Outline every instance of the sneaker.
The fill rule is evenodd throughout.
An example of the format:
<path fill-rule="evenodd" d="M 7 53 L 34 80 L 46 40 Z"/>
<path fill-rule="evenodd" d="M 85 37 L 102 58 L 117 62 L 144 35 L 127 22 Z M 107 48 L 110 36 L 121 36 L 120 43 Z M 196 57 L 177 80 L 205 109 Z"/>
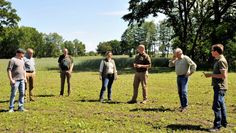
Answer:
<path fill-rule="evenodd" d="M 131 104 L 137 103 L 137 101 L 135 100 L 131 100 L 126 103 Z"/>
<path fill-rule="evenodd" d="M 147 100 L 144 100 L 140 103 L 142 104 L 146 104 L 147 102 Z"/>
<path fill-rule="evenodd" d="M 114 102 L 110 99 L 108 99 L 108 102 Z"/>
<path fill-rule="evenodd" d="M 30 98 L 30 101 L 36 101 L 32 98 Z"/>
<path fill-rule="evenodd" d="M 99 99 L 99 103 L 100 101 L 101 103 L 105 101 L 103 99 Z"/>
<path fill-rule="evenodd" d="M 180 111 L 180 112 L 184 112 L 187 111 L 187 107 L 182 107 Z"/>
<path fill-rule="evenodd" d="M 9 109 L 8 113 L 9 112 L 10 113 L 14 112 L 14 109 Z"/>
<path fill-rule="evenodd" d="M 29 111 L 23 108 L 19 108 L 18 111 L 22 112 L 26 112 Z"/>
<path fill-rule="evenodd" d="M 220 128 L 214 127 L 210 129 L 209 128 L 209 132 L 216 132 L 220 131 Z"/>

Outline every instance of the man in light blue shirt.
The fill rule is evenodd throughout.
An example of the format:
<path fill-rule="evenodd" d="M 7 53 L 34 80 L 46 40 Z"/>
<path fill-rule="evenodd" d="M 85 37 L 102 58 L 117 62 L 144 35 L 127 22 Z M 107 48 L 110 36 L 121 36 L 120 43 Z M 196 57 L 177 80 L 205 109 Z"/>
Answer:
<path fill-rule="evenodd" d="M 34 87 L 35 73 L 35 61 L 33 57 L 33 51 L 34 53 L 33 49 L 29 48 L 28 48 L 24 58 L 25 66 L 26 73 L 26 77 L 27 81 L 25 87 L 25 96 L 26 100 L 33 101 L 34 101 L 33 96 L 33 92 L 32 92 Z M 28 92 L 27 94 L 27 89 L 29 86 L 29 93 Z M 29 94 L 29 98 L 28 99 L 28 94 Z"/>

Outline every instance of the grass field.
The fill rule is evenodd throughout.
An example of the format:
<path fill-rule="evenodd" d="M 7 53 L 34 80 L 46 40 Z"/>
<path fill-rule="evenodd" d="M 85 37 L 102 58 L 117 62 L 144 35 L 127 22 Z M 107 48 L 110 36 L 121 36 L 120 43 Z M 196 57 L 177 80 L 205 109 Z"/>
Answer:
<path fill-rule="evenodd" d="M 117 81 L 113 85 L 113 103 L 101 103 L 97 101 L 101 86 L 101 82 L 98 77 L 98 72 L 82 72 L 78 70 L 73 73 L 71 82 L 72 84 L 72 93 L 70 97 L 59 97 L 60 85 L 60 79 L 57 67 L 57 58 L 43 58 L 41 59 L 36 59 L 37 69 L 36 83 L 34 91 L 36 102 L 26 102 L 25 107 L 29 112 L 20 112 L 8 113 L 10 88 L 6 70 L 8 60 L 4 59 L 0 60 L 0 70 L 1 74 L 0 79 L 0 132 L 24 132 L 28 133 L 55 132 L 87 132 L 106 133 L 115 132 L 119 133 L 124 132 L 166 132 L 170 133 L 175 132 L 207 132 L 208 128 L 212 127 L 214 116 L 212 109 L 213 91 L 210 85 L 211 80 L 201 77 L 201 72 L 196 72 L 191 78 L 189 84 L 189 109 L 182 113 L 177 110 L 179 106 L 179 100 L 176 87 L 176 76 L 174 72 L 158 73 L 154 72 L 149 74 L 148 87 L 149 102 L 146 104 L 126 104 L 127 101 L 131 99 L 132 91 L 133 73 L 123 73 L 119 76 Z M 222 132 L 236 132 L 236 73 L 229 73 L 229 89 L 226 96 L 227 111 L 229 126 L 228 128 L 222 128 Z M 85 60 L 91 59 L 93 57 L 81 57 L 74 59 L 75 64 Z M 141 91 L 140 87 L 138 100 L 142 101 Z"/>

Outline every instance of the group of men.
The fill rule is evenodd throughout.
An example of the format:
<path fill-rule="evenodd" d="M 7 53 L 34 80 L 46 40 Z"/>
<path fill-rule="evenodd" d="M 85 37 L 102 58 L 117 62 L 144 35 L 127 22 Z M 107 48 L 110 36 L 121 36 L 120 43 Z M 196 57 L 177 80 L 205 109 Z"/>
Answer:
<path fill-rule="evenodd" d="M 34 87 L 35 67 L 35 62 L 33 56 L 33 50 L 29 48 L 28 50 L 27 48 L 27 52 L 25 55 L 25 50 L 21 49 L 18 49 L 16 52 L 16 56 L 10 59 L 7 69 L 8 77 L 10 81 L 11 91 L 10 97 L 10 101 L 9 112 L 14 112 L 14 103 L 16 94 L 19 89 L 18 111 L 26 111 L 24 107 L 24 101 L 27 96 L 27 95 L 26 91 L 28 87 L 26 86 L 29 86 L 29 101 L 34 101 L 32 91 Z"/>
<path fill-rule="evenodd" d="M 11 85 L 10 108 L 9 112 L 14 112 L 14 99 L 18 88 L 19 90 L 19 96 L 18 107 L 19 111 L 25 111 L 24 106 L 25 84 L 29 83 L 29 100 L 34 102 L 32 91 L 34 87 L 35 68 L 35 64 L 33 56 L 33 50 L 28 48 L 25 57 L 24 55 L 25 51 L 22 49 L 18 49 L 16 52 L 16 56 L 10 60 L 7 68 L 9 80 Z M 227 126 L 226 113 L 226 108 L 224 98 L 225 93 L 228 87 L 227 85 L 228 65 L 226 60 L 223 54 L 224 48 L 222 44 L 216 44 L 212 46 L 211 53 L 215 60 L 213 71 L 213 73 L 204 73 L 205 77 L 212 77 L 212 84 L 214 92 L 213 109 L 215 116 L 214 125 L 211 131 L 218 131 L 222 126 L 225 127 Z M 180 101 L 180 108 L 179 108 L 181 112 L 186 111 L 188 106 L 188 92 L 187 94 L 189 77 L 196 71 L 197 66 L 188 56 L 183 54 L 183 52 L 180 48 L 176 48 L 174 52 L 173 58 L 169 62 L 169 67 L 174 67 L 177 75 L 177 83 L 178 93 Z M 136 71 L 134 76 L 133 87 L 133 94 L 132 98 L 128 103 L 130 104 L 137 103 L 137 100 L 139 84 L 141 83 L 143 92 L 143 100 L 141 103 L 145 104 L 148 100 L 147 93 L 147 88 L 148 70 L 151 66 L 151 60 L 149 56 L 145 51 L 145 45 L 141 44 L 137 47 L 138 53 L 135 58 L 133 66 Z M 73 61 L 72 57 L 68 54 L 68 50 L 63 48 L 63 55 L 59 56 L 58 62 L 60 70 L 61 82 L 61 87 L 60 96 L 64 96 L 64 89 L 65 79 L 67 79 L 68 91 L 68 97 L 70 94 L 70 81 L 71 73 L 73 69 Z"/>
<path fill-rule="evenodd" d="M 16 53 L 15 57 L 11 58 L 8 64 L 7 71 L 10 82 L 11 89 L 10 100 L 9 111 L 7 112 L 14 112 L 14 104 L 15 98 L 17 91 L 19 91 L 18 110 L 19 111 L 28 111 L 24 108 L 24 104 L 25 100 L 32 101 L 34 101 L 33 94 L 34 83 L 36 71 L 35 66 L 35 61 L 33 57 L 34 52 L 32 48 L 28 48 L 26 52 L 25 50 L 20 48 L 16 50 Z M 67 77 L 68 89 L 68 97 L 70 94 L 70 80 L 71 74 L 73 67 L 73 60 L 69 54 L 68 56 L 68 51 L 65 47 L 65 49 L 63 49 L 63 55 L 60 56 L 58 60 L 60 70 L 61 82 L 61 87 L 60 96 L 63 96 L 64 92 L 64 86 L 65 80 Z M 26 90 L 28 90 L 29 88 L 29 92 L 27 94 Z"/>
<path fill-rule="evenodd" d="M 215 60 L 213 69 L 213 73 L 203 73 L 206 78 L 211 77 L 212 79 L 212 84 L 214 92 L 214 96 L 212 109 L 213 109 L 215 115 L 214 124 L 213 128 L 209 131 L 219 131 L 222 126 L 227 127 L 226 111 L 226 107 L 224 97 L 228 87 L 227 83 L 228 71 L 228 63 L 223 55 L 224 47 L 222 44 L 214 44 L 211 49 L 211 53 Z M 182 53 L 184 52 L 179 48 L 174 50 L 173 57 L 169 62 L 169 67 L 175 67 L 175 71 L 177 75 L 177 83 L 178 93 L 180 101 L 180 106 L 179 108 L 181 112 L 186 111 L 188 106 L 188 92 L 187 94 L 189 77 L 196 71 L 197 66 L 192 59 Z M 142 44 L 138 46 L 138 55 L 136 55 L 134 63 L 134 67 L 136 71 L 135 74 L 133 84 L 133 98 L 127 102 L 131 104 L 137 103 L 138 87 L 141 82 L 143 93 L 143 101 L 140 103 L 145 103 L 148 101 L 147 96 L 147 78 L 148 70 L 151 66 L 151 61 L 149 56 L 145 52 L 145 46 Z"/>

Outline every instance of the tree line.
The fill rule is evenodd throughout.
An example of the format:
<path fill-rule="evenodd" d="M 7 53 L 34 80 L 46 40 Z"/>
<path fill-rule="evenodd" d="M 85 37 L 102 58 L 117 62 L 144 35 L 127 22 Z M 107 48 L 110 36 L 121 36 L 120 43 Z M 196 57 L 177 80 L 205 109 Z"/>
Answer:
<path fill-rule="evenodd" d="M 36 29 L 32 27 L 25 27 L 27 26 L 18 27 L 18 22 L 20 21 L 20 17 L 16 14 L 16 10 L 11 7 L 11 3 L 7 1 L 3 0 L 0 0 L 0 49 L 1 53 L 0 54 L 0 58 L 9 58 L 15 55 L 15 52 L 17 48 L 25 48 L 23 49 L 31 48 L 35 50 L 35 56 L 38 57 L 55 57 L 60 55 L 61 53 L 62 48 L 66 47 L 71 55 L 74 56 L 81 56 L 85 55 L 85 44 L 80 41 L 77 39 L 70 41 L 64 40 L 62 36 L 57 33 L 48 33 L 50 34 L 41 33 Z"/>

